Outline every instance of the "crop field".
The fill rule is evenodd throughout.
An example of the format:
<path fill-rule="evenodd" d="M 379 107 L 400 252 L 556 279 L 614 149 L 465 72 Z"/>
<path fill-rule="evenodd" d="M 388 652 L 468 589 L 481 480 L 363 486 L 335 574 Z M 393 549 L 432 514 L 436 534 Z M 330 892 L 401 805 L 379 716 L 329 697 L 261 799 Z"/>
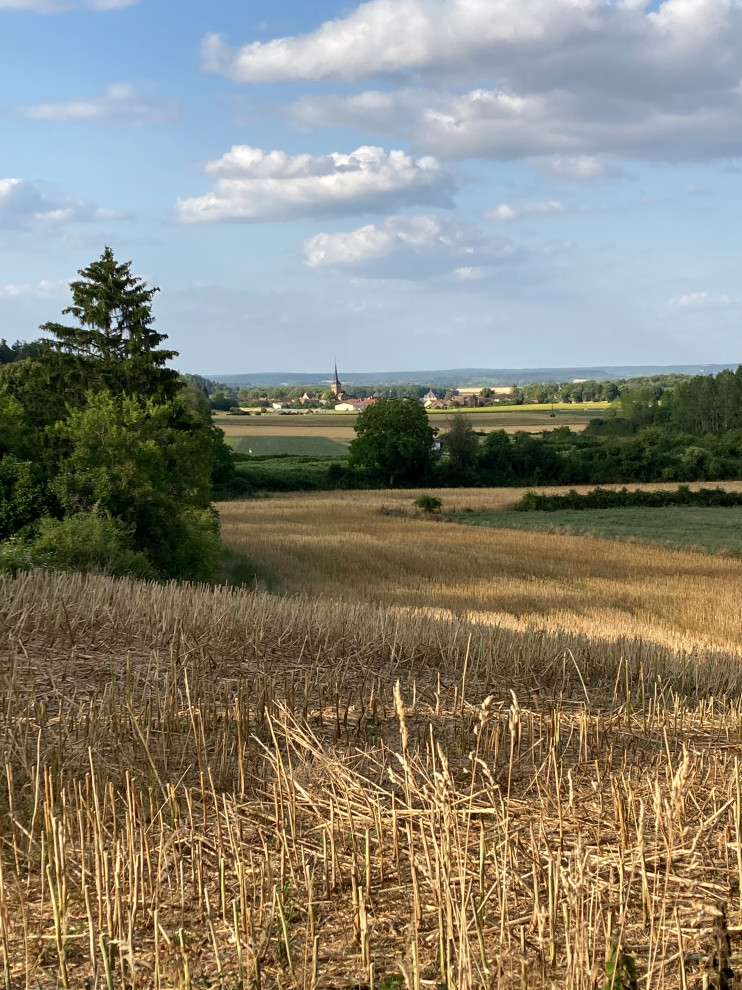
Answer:
<path fill-rule="evenodd" d="M 590 536 L 461 525 L 439 517 L 427 518 L 413 509 L 415 491 L 378 492 L 337 492 L 279 496 L 258 502 L 224 503 L 221 508 L 223 538 L 234 551 L 244 553 L 274 577 L 274 585 L 290 593 L 300 592 L 353 602 L 371 600 L 385 606 L 463 615 L 476 621 L 582 632 L 616 641 L 628 633 L 688 649 L 722 649 L 742 653 L 742 560 L 599 539 Z M 511 509 L 523 493 L 521 489 L 447 489 L 438 492 L 446 511 L 478 511 Z M 726 487 L 741 489 L 739 481 Z"/>
<path fill-rule="evenodd" d="M 337 439 L 322 435 L 297 435 L 292 432 L 286 431 L 280 434 L 258 433 L 248 435 L 227 437 L 227 440 L 235 451 L 239 453 L 267 456 L 272 455 L 293 455 L 321 457 L 326 456 L 343 457 L 347 455 L 351 436 L 347 439 Z"/>
<path fill-rule="evenodd" d="M 581 510 L 577 511 L 483 512 L 479 513 L 463 512 L 450 515 L 458 523 L 508 529 L 531 530 L 556 534 L 586 535 L 609 539 L 630 541 L 674 548 L 696 548 L 713 553 L 731 553 L 742 556 L 742 507 L 717 508 L 675 506 Z"/>
<path fill-rule="evenodd" d="M 242 416 L 214 415 L 214 424 L 224 431 L 228 440 L 235 437 L 264 438 L 291 437 L 291 449 L 281 452 L 310 455 L 314 452 L 308 440 L 323 437 L 348 444 L 355 436 L 354 426 L 357 415 L 331 412 L 300 415 L 274 414 Z M 590 419 L 601 416 L 606 404 L 591 404 L 555 406 L 555 414 L 552 419 L 549 406 L 527 406 L 464 410 L 471 418 L 474 428 L 485 433 L 502 429 L 511 434 L 520 431 L 537 433 L 544 430 L 565 426 L 576 432 L 583 431 Z M 432 425 L 445 433 L 448 419 L 457 414 L 455 410 L 429 412 Z"/>
<path fill-rule="evenodd" d="M 740 847 L 739 694 L 742 682 L 737 658 L 723 652 L 685 652 L 637 637 L 628 623 L 621 641 L 533 629 L 524 631 L 321 600 L 36 573 L 1 584 L 0 736 L 5 764 L 0 800 L 0 953 L 5 987 L 434 987 L 540 987 L 595 990 L 620 975 L 624 986 L 675 988 L 719 984 L 719 970 L 738 966 Z"/>
<path fill-rule="evenodd" d="M 410 508 L 415 492 L 362 492 L 224 504 L 221 521 L 226 542 L 279 575 L 287 594 L 36 572 L 0 580 L 0 980 L 4 990 L 217 988 L 221 990 L 506 990 L 684 990 L 730 987 L 742 966 L 742 562 L 729 558 L 567 535 L 467 526 L 422 518 Z M 505 510 L 521 495 L 515 490 L 443 491 L 447 509 Z"/>

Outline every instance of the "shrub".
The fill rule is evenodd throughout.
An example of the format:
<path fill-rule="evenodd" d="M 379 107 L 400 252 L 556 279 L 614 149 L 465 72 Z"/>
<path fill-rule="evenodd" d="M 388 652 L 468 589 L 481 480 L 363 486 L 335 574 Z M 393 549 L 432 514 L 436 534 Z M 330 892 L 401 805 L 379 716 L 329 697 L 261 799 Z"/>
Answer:
<path fill-rule="evenodd" d="M 681 485 L 675 490 L 646 491 L 638 489 L 631 491 L 624 487 L 619 490 L 596 488 L 582 496 L 574 488 L 564 495 L 539 494 L 532 491 L 526 492 L 515 507 L 515 511 L 547 511 L 603 509 L 629 507 L 662 507 L 676 505 L 702 507 L 725 507 L 742 505 L 742 493 L 725 491 L 721 488 L 692 490 L 686 485 Z"/>
<path fill-rule="evenodd" d="M 430 514 L 440 512 L 442 505 L 442 500 L 438 497 L 432 496 L 428 494 L 422 494 L 415 500 L 414 505 L 426 513 Z"/>
<path fill-rule="evenodd" d="M 29 570 L 36 566 L 42 566 L 35 561 L 27 544 L 18 537 L 14 536 L 0 543 L 0 574 L 7 574 L 14 576 L 20 571 Z"/>
<path fill-rule="evenodd" d="M 36 538 L 30 544 L 29 555 L 33 565 L 63 570 L 98 571 L 118 575 L 130 575 L 145 579 L 156 577 L 155 570 L 146 554 L 133 548 L 131 531 L 119 521 L 100 511 L 69 515 L 60 520 L 46 517 L 40 521 Z"/>
<path fill-rule="evenodd" d="M 200 582 L 208 582 L 217 574 L 220 565 L 222 550 L 219 534 L 218 516 L 212 509 L 185 511 L 176 516 L 159 516 L 159 534 L 151 533 L 143 543 L 148 546 L 148 553 L 161 577 Z"/>
<path fill-rule="evenodd" d="M 149 580 L 157 576 L 154 567 L 146 554 L 133 548 L 131 531 L 121 523 L 99 510 L 93 512 L 73 514 L 60 519 L 45 517 L 39 521 L 35 535 L 24 540 L 17 535 L 0 544 L 0 573 L 14 573 L 35 568 L 102 572 L 118 576 L 129 575 Z"/>

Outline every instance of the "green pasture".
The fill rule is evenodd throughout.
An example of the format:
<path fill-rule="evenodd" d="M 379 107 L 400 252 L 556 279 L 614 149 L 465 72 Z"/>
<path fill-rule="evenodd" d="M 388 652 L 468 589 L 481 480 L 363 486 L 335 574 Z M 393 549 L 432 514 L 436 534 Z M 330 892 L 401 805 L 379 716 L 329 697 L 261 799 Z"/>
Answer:
<path fill-rule="evenodd" d="M 626 508 L 585 510 L 577 513 L 571 510 L 519 512 L 467 512 L 445 513 L 445 498 L 444 513 L 455 522 L 499 528 L 533 530 L 558 534 L 586 535 L 608 539 L 652 544 L 670 548 L 697 548 L 713 553 L 726 552 L 737 555 L 742 552 L 742 507 L 698 507 L 670 506 L 658 508 Z"/>
<path fill-rule="evenodd" d="M 267 435 L 235 436 L 225 438 L 236 452 L 256 456 L 266 456 L 285 455 L 319 457 L 340 457 L 347 456 L 348 444 L 342 440 L 319 436 L 298 436 L 266 434 Z"/>

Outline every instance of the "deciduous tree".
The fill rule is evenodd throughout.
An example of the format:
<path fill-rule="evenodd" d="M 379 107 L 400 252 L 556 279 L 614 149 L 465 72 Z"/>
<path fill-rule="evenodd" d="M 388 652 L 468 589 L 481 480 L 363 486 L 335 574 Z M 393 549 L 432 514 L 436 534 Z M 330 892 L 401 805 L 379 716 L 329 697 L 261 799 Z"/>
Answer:
<path fill-rule="evenodd" d="M 356 437 L 350 445 L 351 465 L 383 478 L 392 488 L 395 483 L 421 483 L 428 475 L 432 467 L 432 446 L 437 430 L 431 426 L 426 411 L 416 400 L 405 398 L 401 399 L 382 399 L 370 406 L 358 416 L 355 427 Z"/>

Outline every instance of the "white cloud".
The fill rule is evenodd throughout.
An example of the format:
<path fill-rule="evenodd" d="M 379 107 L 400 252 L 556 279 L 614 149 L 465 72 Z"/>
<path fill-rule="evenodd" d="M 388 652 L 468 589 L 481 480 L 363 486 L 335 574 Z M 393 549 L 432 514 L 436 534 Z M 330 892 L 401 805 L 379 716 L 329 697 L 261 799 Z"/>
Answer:
<path fill-rule="evenodd" d="M 86 9 L 102 12 L 136 5 L 140 0 L 0 0 L 0 12 L 7 10 L 23 11 L 43 13 L 52 13 L 80 9 Z"/>
<path fill-rule="evenodd" d="M 305 242 L 305 263 L 308 267 L 334 269 L 365 278 L 408 279 L 423 279 L 450 274 L 461 279 L 481 278 L 506 264 L 522 259 L 524 253 L 506 238 L 487 238 L 475 226 L 432 215 L 390 217 L 378 224 L 370 224 L 349 232 L 320 233 Z"/>
<path fill-rule="evenodd" d="M 84 200 L 67 196 L 44 184 L 12 178 L 0 178 L 0 230 L 25 231 L 55 228 L 67 224 L 122 219 L 123 215 L 110 210 L 104 210 Z"/>
<path fill-rule="evenodd" d="M 624 172 L 615 162 L 603 160 L 593 156 L 571 156 L 555 155 L 547 158 L 539 158 L 531 159 L 530 163 L 545 177 L 555 182 L 572 181 L 590 182 L 599 179 L 620 177 Z"/>
<path fill-rule="evenodd" d="M 492 210 L 485 213 L 486 218 L 498 222 L 522 219 L 541 218 L 547 218 L 562 215 L 568 211 L 560 201 L 551 201 L 549 202 L 530 202 L 513 205 L 505 203 L 501 203 Z"/>
<path fill-rule="evenodd" d="M 203 196 L 177 200 L 177 215 L 182 222 L 249 221 L 290 220 L 305 217 L 355 215 L 387 212 L 415 204 L 450 207 L 455 189 L 453 180 L 436 159 L 428 156 L 416 160 L 402 151 L 363 146 L 348 155 L 336 152 L 322 156 L 300 155 L 293 157 L 282 151 L 267 152 L 245 145 L 235 146 L 221 158 L 206 165 L 205 172 L 218 180 L 213 191 Z"/>
<path fill-rule="evenodd" d="M 446 158 L 487 157 L 501 160 L 552 155 L 575 161 L 607 155 L 653 160 L 698 161 L 742 155 L 742 5 L 735 0 L 665 0 L 655 11 L 641 0 L 369 0 L 347 16 L 327 23 L 308 35 L 253 43 L 233 52 L 215 35 L 204 41 L 204 67 L 240 81 L 337 78 L 353 81 L 386 74 L 446 88 L 410 87 L 393 92 L 374 90 L 348 96 L 322 96 L 300 99 L 289 113 L 301 127 L 349 125 L 379 134 L 411 136 L 414 149 Z M 478 86 L 462 93 L 450 90 L 451 83 L 465 80 Z"/>
<path fill-rule="evenodd" d="M 40 298 L 52 298 L 60 295 L 68 289 L 68 283 L 63 281 L 54 281 L 42 280 L 36 283 L 16 283 L 0 284 L 0 298 L 19 298 L 23 297 Z"/>
<path fill-rule="evenodd" d="M 74 121 L 137 126 L 175 123 L 180 115 L 180 105 L 173 101 L 154 101 L 141 96 L 130 84 L 114 84 L 107 88 L 104 96 L 68 102 L 43 104 L 21 107 L 15 111 L 17 115 L 30 120 L 66 122 Z"/>
<path fill-rule="evenodd" d="M 216 33 L 206 36 L 201 50 L 205 69 L 224 73 L 239 82 L 340 78 L 354 79 L 412 69 L 421 71 L 462 63 L 481 55 L 494 46 L 543 43 L 551 36 L 586 30 L 594 16 L 600 0 L 581 0 L 580 4 L 564 0 L 373 0 L 362 4 L 347 17 L 329 21 L 310 34 L 251 43 L 234 52 Z"/>
<path fill-rule="evenodd" d="M 728 294 L 715 294 L 704 291 L 690 293 L 671 300 L 672 304 L 687 310 L 710 309 L 725 308 L 735 304 L 733 299 Z"/>

